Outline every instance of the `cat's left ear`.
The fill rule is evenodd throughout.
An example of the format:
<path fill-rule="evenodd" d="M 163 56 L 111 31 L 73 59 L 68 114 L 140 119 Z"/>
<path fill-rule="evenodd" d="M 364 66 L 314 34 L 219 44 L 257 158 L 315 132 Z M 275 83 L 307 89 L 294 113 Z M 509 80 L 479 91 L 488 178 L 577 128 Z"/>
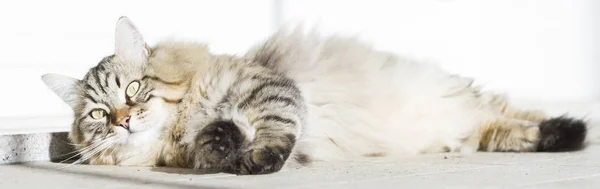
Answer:
<path fill-rule="evenodd" d="M 49 89 L 50 89 L 56 94 L 73 109 L 77 106 L 78 90 L 77 84 L 79 80 L 70 77 L 57 74 L 46 74 L 41 77 L 43 81 Z"/>
<path fill-rule="evenodd" d="M 115 39 L 115 55 L 130 61 L 145 63 L 147 60 L 151 52 L 150 49 L 145 42 L 141 34 L 129 18 L 122 16 L 118 21 L 116 26 Z"/>

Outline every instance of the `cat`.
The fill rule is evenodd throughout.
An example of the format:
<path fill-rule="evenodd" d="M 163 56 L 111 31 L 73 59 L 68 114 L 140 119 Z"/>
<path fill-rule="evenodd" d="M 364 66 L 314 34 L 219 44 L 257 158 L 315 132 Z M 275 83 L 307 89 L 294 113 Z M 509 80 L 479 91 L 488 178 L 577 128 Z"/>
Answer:
<path fill-rule="evenodd" d="M 285 165 L 302 166 L 315 161 L 332 161 L 445 152 L 469 153 L 477 151 L 498 152 L 549 152 L 572 151 L 582 148 L 587 132 L 586 122 L 566 116 L 550 118 L 542 112 L 521 110 L 510 105 L 504 95 L 483 91 L 468 78 L 450 74 L 435 65 L 416 61 L 387 52 L 379 51 L 356 39 L 338 36 L 323 37 L 314 32 L 305 32 L 301 30 L 282 30 L 252 48 L 243 56 L 213 55 L 205 44 L 165 39 L 153 47 L 148 46 L 130 19 L 121 16 L 116 25 L 114 54 L 106 57 L 88 72 L 82 80 L 56 74 L 44 74 L 42 79 L 46 85 L 74 110 L 74 119 L 69 137 L 81 157 L 76 163 L 131 166 L 160 166 L 211 169 L 238 174 L 265 174 L 280 171 Z"/>

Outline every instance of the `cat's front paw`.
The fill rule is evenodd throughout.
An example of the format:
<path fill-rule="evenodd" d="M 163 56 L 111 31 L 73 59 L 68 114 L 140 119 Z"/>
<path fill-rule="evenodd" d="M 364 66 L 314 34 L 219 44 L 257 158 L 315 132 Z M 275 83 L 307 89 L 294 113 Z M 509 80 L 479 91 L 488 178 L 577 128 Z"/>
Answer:
<path fill-rule="evenodd" d="M 247 151 L 235 162 L 233 170 L 235 174 L 245 175 L 256 174 L 266 174 L 276 172 L 280 170 L 283 166 L 286 159 L 289 153 L 284 153 L 278 152 L 281 150 L 275 150 L 278 148 L 262 148 L 260 149 L 254 149 Z"/>
<path fill-rule="evenodd" d="M 244 137 L 237 126 L 233 122 L 223 121 L 216 121 L 203 128 L 196 138 L 196 142 L 194 162 L 194 167 L 203 169 L 212 168 L 220 169 L 229 167 L 236 160 L 242 146 Z"/>

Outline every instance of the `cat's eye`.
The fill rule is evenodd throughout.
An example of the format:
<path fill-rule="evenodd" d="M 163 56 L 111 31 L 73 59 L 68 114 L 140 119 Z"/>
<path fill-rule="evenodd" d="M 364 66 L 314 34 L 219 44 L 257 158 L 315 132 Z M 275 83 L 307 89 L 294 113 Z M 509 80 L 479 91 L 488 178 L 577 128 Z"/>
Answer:
<path fill-rule="evenodd" d="M 100 109 L 97 109 L 93 110 L 90 114 L 90 116 L 94 119 L 100 119 L 105 117 L 106 115 L 104 110 Z"/>
<path fill-rule="evenodd" d="M 134 81 L 132 82 L 128 85 L 126 89 L 126 93 L 127 97 L 132 97 L 138 93 L 140 87 L 140 83 L 138 81 Z"/>

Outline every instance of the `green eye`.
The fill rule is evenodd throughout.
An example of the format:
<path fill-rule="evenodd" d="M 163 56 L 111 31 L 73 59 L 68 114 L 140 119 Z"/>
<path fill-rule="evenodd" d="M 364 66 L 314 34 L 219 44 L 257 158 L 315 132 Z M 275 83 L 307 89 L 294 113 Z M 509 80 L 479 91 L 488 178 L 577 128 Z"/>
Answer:
<path fill-rule="evenodd" d="M 100 119 L 106 116 L 105 113 L 105 111 L 101 109 L 95 109 L 97 110 L 93 110 L 90 114 L 90 116 L 94 119 Z"/>
<path fill-rule="evenodd" d="M 140 83 L 138 81 L 134 81 L 132 82 L 127 86 L 126 91 L 126 96 L 131 98 L 132 97 L 137 94 L 137 91 L 138 93 L 140 87 Z"/>

